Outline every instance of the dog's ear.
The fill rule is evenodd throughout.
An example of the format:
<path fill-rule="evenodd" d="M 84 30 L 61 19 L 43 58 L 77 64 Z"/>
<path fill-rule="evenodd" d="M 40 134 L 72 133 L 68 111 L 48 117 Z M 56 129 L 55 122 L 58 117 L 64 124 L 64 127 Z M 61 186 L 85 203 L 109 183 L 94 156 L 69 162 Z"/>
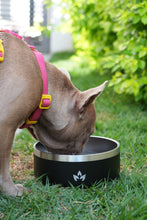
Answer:
<path fill-rule="evenodd" d="M 89 89 L 89 90 L 82 92 L 80 94 L 78 98 L 77 103 L 78 110 L 81 114 L 86 108 L 86 107 L 92 103 L 93 103 L 97 96 L 99 96 L 104 89 L 106 85 L 108 82 L 109 81 L 105 81 L 104 83 L 97 87 Z"/>

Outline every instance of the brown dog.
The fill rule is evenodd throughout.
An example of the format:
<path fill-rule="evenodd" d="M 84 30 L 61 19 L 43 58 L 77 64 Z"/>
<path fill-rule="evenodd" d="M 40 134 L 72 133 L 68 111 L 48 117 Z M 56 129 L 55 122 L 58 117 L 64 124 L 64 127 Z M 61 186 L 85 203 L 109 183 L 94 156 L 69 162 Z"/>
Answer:
<path fill-rule="evenodd" d="M 42 97 L 43 83 L 39 66 L 33 53 L 26 43 L 7 33 L 0 32 L 0 39 L 2 39 L 5 52 L 4 62 L 0 62 L 0 190 L 8 195 L 15 196 L 21 196 L 23 193 L 23 186 L 19 184 L 15 185 L 12 180 L 9 171 L 9 167 L 10 153 L 16 129 L 21 126 L 24 122 L 38 106 Z M 68 77 L 65 74 L 50 63 L 45 62 L 48 80 L 48 91 L 52 98 L 51 107 L 47 110 L 43 110 L 38 122 L 38 123 L 28 128 L 32 135 L 43 144 L 51 151 L 61 153 L 78 154 L 82 152 L 84 145 L 90 136 L 94 131 L 94 126 L 96 115 L 93 103 L 94 99 L 102 92 L 107 82 L 104 83 L 98 87 L 82 92 L 75 88 Z"/>

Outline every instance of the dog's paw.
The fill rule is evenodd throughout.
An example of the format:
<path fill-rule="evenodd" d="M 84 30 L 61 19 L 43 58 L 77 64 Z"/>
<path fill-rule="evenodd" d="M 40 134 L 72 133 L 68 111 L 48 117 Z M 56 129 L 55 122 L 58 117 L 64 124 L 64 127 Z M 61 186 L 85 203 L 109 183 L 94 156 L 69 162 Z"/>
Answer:
<path fill-rule="evenodd" d="M 19 197 L 29 193 L 31 191 L 28 189 L 24 188 L 22 184 L 16 184 L 14 185 L 15 184 L 11 185 L 12 186 L 8 188 L 4 190 L 3 189 L 3 193 L 11 197 L 14 197 L 19 196 Z"/>
<path fill-rule="evenodd" d="M 31 191 L 29 190 L 30 189 L 24 188 L 22 184 L 15 184 L 16 190 L 18 191 L 16 191 L 14 196 L 21 196 L 25 194 L 27 194 Z"/>

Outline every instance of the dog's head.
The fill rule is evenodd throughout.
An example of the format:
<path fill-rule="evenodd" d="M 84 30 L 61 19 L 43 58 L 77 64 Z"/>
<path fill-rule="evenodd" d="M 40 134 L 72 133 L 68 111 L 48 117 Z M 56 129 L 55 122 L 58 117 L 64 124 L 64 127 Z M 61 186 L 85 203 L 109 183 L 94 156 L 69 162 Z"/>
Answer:
<path fill-rule="evenodd" d="M 96 98 L 103 90 L 108 81 L 106 81 L 101 85 L 95 88 L 92 88 L 86 91 L 81 92 L 74 87 L 68 91 L 68 89 L 62 93 L 54 92 L 55 93 L 52 97 L 52 103 L 50 109 L 44 110 L 37 124 L 29 128 L 30 132 L 50 151 L 55 153 L 66 154 L 80 154 L 82 151 L 86 142 L 88 141 L 89 137 L 94 131 L 94 126 L 96 118 L 96 114 L 93 102 Z"/>

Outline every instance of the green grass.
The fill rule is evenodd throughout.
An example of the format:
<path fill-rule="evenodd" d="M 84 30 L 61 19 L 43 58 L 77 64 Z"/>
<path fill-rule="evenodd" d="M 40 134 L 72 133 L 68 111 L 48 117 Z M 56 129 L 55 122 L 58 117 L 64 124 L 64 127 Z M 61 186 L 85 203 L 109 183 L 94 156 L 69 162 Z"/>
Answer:
<path fill-rule="evenodd" d="M 97 135 L 113 138 L 119 141 L 121 146 L 121 169 L 120 178 L 110 182 L 100 182 L 89 188 L 68 187 L 64 188 L 58 185 L 50 186 L 48 183 L 45 187 L 38 181 L 28 179 L 26 174 L 26 180 L 22 182 L 25 186 L 31 189 L 31 193 L 21 198 L 10 198 L 4 195 L 0 194 L 0 218 L 5 219 L 37 219 L 44 220 L 48 219 L 53 220 L 63 219 L 67 220 L 71 219 L 76 220 L 83 220 L 104 219 L 112 220 L 116 219 L 121 220 L 143 220 L 147 219 L 147 176 L 146 167 L 147 139 L 147 113 L 144 106 L 134 103 L 131 98 L 115 94 L 111 88 L 107 87 L 101 96 L 96 100 L 95 104 L 97 113 L 97 117 L 95 133 Z M 84 61 L 68 59 L 73 54 L 67 54 L 65 53 L 54 56 L 51 61 L 53 63 L 57 66 L 67 68 L 71 73 L 73 82 L 75 86 L 82 90 L 99 85 L 100 84 L 107 79 L 109 80 L 111 76 L 108 74 L 100 75 L 90 67 L 87 67 Z M 32 151 L 33 140 L 25 130 L 15 138 L 13 150 L 14 153 L 18 151 L 25 157 L 29 157 L 29 155 Z"/>

